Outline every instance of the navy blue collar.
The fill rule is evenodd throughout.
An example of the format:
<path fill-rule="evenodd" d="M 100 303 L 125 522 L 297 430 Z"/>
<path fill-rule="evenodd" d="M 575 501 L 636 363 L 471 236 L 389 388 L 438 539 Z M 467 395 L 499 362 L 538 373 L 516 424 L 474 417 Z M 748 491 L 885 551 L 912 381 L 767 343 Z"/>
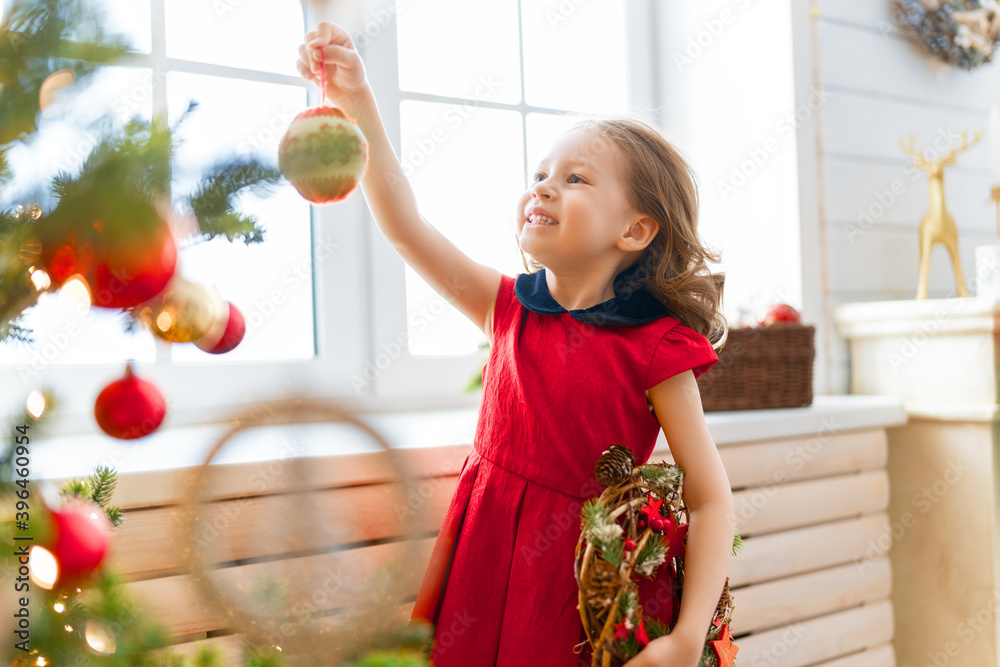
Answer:
<path fill-rule="evenodd" d="M 665 316 L 673 316 L 668 308 L 658 301 L 644 285 L 623 293 L 627 283 L 638 267 L 639 261 L 634 264 L 617 275 L 614 282 L 614 289 L 616 296 L 601 303 L 585 309 L 565 310 L 551 295 L 547 286 L 544 267 L 535 273 L 522 273 L 517 275 L 515 283 L 515 295 L 522 305 L 527 309 L 537 313 L 557 315 L 567 312 L 580 322 L 609 326 L 635 326 L 647 323 Z"/>

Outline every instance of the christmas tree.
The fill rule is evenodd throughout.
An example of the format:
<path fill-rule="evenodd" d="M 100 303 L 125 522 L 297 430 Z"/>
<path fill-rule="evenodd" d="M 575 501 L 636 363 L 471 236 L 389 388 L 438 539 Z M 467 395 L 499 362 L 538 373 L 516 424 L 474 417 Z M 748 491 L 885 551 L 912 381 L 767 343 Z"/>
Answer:
<path fill-rule="evenodd" d="M 0 342 L 34 343 L 21 317 L 45 292 L 56 290 L 74 277 L 87 285 L 93 306 L 121 309 L 130 328 L 149 322 L 139 310 L 162 293 L 175 272 L 178 241 L 188 245 L 221 236 L 250 245 L 264 241 L 264 231 L 253 216 L 239 211 L 234 202 L 242 193 L 264 194 L 282 178 L 275 164 L 252 157 L 222 158 L 198 178 L 196 187 L 177 193 L 171 175 L 185 166 L 176 164 L 177 128 L 187 116 L 183 113 L 171 128 L 163 117 L 115 119 L 110 109 L 86 127 L 99 137 L 78 169 L 62 172 L 47 181 L 12 187 L 18 181 L 13 153 L 32 154 L 47 123 L 42 112 L 64 103 L 64 93 L 86 86 L 100 68 L 118 63 L 131 51 L 125 38 L 105 32 L 101 12 L 82 0 L 14 0 L 0 23 Z M 207 647 L 189 658 L 172 652 L 163 626 L 128 596 L 121 574 L 103 561 L 106 546 L 127 516 L 112 503 L 118 472 L 101 466 L 86 480 L 72 480 L 51 498 L 21 471 L 28 441 L 35 456 L 44 449 L 37 442 L 58 402 L 54 395 L 37 389 L 27 398 L 25 411 L 6 426 L 0 457 L 0 493 L 4 516 L 0 531 L 5 555 L 0 561 L 4 585 L 10 595 L 17 584 L 31 588 L 31 637 L 5 643 L 6 664 L 98 666 L 185 667 L 223 665 L 223 655 Z M 424 649 L 390 650 L 364 657 L 355 666 L 425 666 Z M 273 648 L 247 645 L 244 654 L 247 667 L 283 666 L 282 656 Z M 29 579 L 20 553 L 28 536 L 41 551 L 32 552 Z M 179 219 L 196 220 L 195 232 L 180 229 Z M 46 582 L 46 564 L 54 576 Z"/>
<path fill-rule="evenodd" d="M 224 158 L 204 173 L 194 190 L 177 194 L 170 185 L 176 145 L 175 132 L 184 115 L 170 128 L 163 118 L 116 120 L 110 109 L 87 127 L 100 137 L 79 170 L 11 192 L 15 174 L 9 160 L 12 150 L 34 151 L 42 108 L 61 103 L 63 88 L 82 88 L 100 67 L 117 63 L 129 50 L 124 38 L 104 33 L 101 14 L 82 0 L 16 0 L 0 24 L 4 39 L 0 40 L 0 342 L 13 339 L 31 344 L 31 332 L 18 321 L 24 311 L 37 303 L 40 293 L 57 289 L 73 276 L 87 283 L 94 305 L 123 309 L 131 328 L 137 324 L 136 306 L 160 293 L 174 273 L 175 263 L 167 259 L 175 242 L 170 222 L 185 217 L 198 220 L 195 237 L 177 240 L 198 243 L 222 235 L 249 245 L 264 241 L 264 233 L 253 216 L 238 212 L 233 203 L 240 192 L 264 193 L 282 178 L 275 165 L 252 157 Z"/>

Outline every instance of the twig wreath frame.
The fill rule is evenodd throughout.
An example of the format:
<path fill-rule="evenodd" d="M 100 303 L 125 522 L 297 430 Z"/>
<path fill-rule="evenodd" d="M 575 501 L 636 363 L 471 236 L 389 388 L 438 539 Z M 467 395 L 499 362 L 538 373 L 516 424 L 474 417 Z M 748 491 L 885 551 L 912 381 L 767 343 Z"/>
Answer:
<path fill-rule="evenodd" d="M 574 569 L 579 591 L 578 609 L 589 642 L 593 650 L 592 667 L 621 666 L 655 638 L 669 633 L 670 629 L 657 619 L 644 617 L 633 574 L 653 579 L 661 568 L 676 564 L 677 580 L 683 590 L 684 546 L 688 525 L 688 508 L 682 505 L 683 470 L 677 465 L 664 462 L 635 466 L 634 454 L 626 447 L 614 443 L 598 460 L 595 470 L 597 481 L 607 487 L 599 497 L 587 499 L 581 511 L 581 533 L 576 546 Z M 712 626 L 708 631 L 700 665 L 706 667 L 732 666 L 737 649 L 729 634 L 734 603 L 727 578 L 716 611 Z M 737 533 L 734 538 L 733 556 L 742 548 L 742 539 Z"/>

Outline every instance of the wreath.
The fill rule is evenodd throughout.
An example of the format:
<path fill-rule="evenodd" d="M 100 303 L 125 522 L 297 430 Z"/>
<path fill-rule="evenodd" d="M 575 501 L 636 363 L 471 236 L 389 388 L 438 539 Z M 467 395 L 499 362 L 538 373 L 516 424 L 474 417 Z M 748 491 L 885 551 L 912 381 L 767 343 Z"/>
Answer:
<path fill-rule="evenodd" d="M 682 467 L 664 462 L 636 466 L 633 452 L 620 444 L 612 444 L 600 457 L 595 468 L 595 476 L 599 483 L 607 487 L 600 496 L 586 500 L 581 508 L 581 534 L 576 547 L 574 569 L 579 591 L 578 610 L 593 652 L 592 667 L 617 667 L 636 655 L 649 642 L 670 632 L 670 628 L 652 616 L 645 618 L 639 599 L 636 575 L 652 580 L 662 567 L 676 566 L 676 578 L 683 589 L 685 538 L 688 530 L 687 509 L 681 505 Z M 737 648 L 730 635 L 730 625 L 734 604 L 727 577 L 698 667 L 733 667 Z M 742 548 L 742 539 L 737 533 L 734 537 L 733 556 Z"/>
<path fill-rule="evenodd" d="M 996 0 L 893 0 L 894 21 L 907 27 L 932 55 L 951 65 L 970 70 L 990 62 L 1000 36 L 1000 6 Z"/>

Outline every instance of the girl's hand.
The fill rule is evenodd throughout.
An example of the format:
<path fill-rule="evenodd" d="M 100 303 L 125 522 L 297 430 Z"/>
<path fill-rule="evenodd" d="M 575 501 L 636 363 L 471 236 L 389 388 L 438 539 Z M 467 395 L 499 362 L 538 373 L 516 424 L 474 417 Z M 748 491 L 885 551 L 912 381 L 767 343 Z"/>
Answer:
<path fill-rule="evenodd" d="M 302 77 L 320 87 L 321 83 L 321 69 L 324 59 L 326 64 L 325 79 L 326 87 L 325 96 L 335 106 L 342 106 L 348 101 L 368 91 L 369 87 L 363 63 L 347 31 L 335 24 L 324 21 L 318 24 L 317 29 L 306 34 L 304 43 L 300 45 L 297 67 Z"/>
<path fill-rule="evenodd" d="M 705 642 L 696 643 L 684 635 L 671 633 L 657 638 L 651 641 L 633 658 L 624 664 L 623 667 L 698 667 Z"/>

